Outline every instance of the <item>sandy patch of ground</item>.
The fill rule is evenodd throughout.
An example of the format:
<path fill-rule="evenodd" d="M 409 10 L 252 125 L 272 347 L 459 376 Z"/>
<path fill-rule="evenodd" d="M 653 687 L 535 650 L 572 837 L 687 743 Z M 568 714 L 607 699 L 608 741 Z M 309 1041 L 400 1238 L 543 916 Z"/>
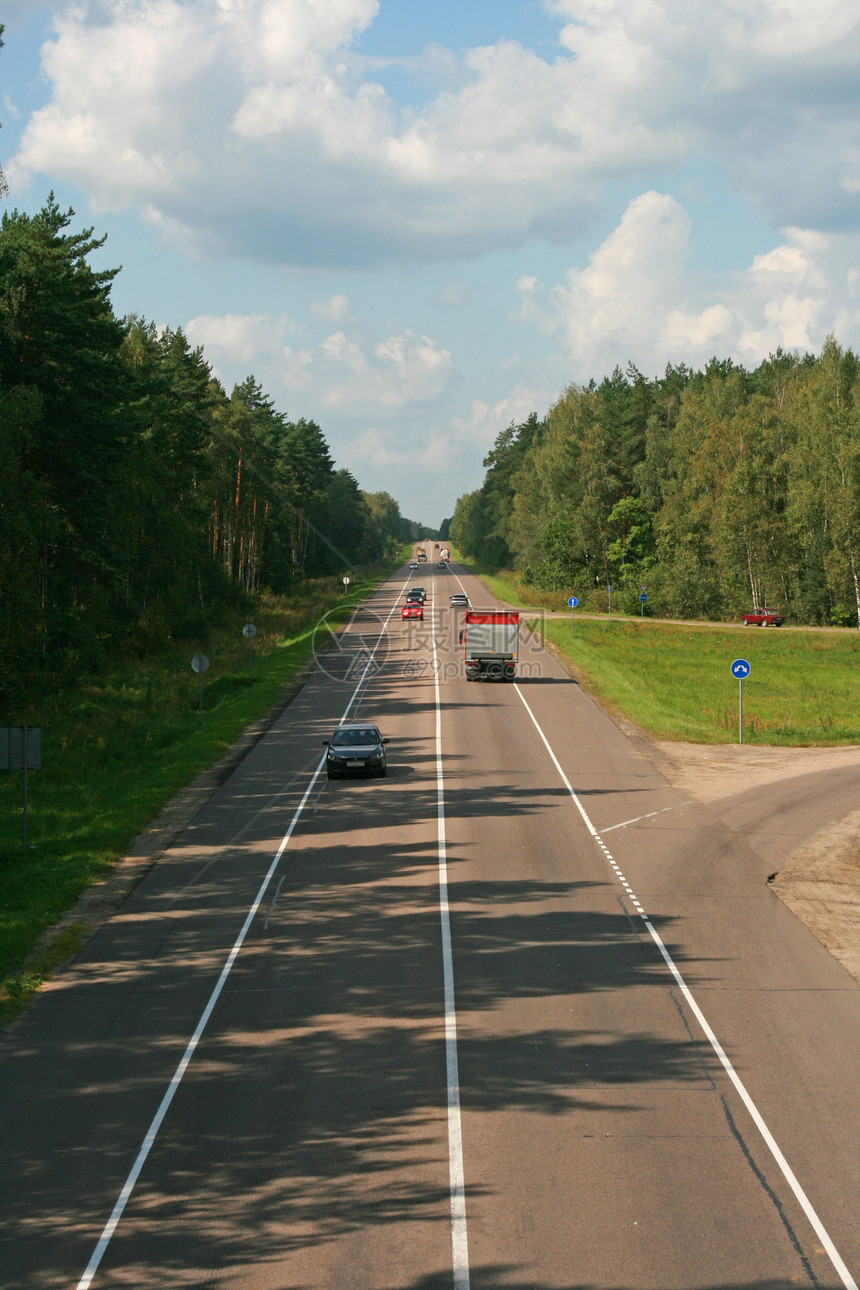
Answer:
<path fill-rule="evenodd" d="M 774 891 L 856 980 L 860 981 L 860 807 L 841 818 L 796 852 L 771 882 Z M 703 802 L 715 802 L 743 791 L 794 776 L 850 765 L 860 765 L 860 747 L 814 748 L 787 748 L 734 745 L 696 745 L 674 742 L 651 743 L 653 757 L 671 784 Z"/>
<path fill-rule="evenodd" d="M 820 748 L 774 747 L 735 744 L 703 745 L 674 742 L 655 743 L 660 768 L 673 785 L 696 796 L 700 801 L 710 802 L 796 775 L 802 775 L 849 765 L 860 765 L 860 746 Z"/>

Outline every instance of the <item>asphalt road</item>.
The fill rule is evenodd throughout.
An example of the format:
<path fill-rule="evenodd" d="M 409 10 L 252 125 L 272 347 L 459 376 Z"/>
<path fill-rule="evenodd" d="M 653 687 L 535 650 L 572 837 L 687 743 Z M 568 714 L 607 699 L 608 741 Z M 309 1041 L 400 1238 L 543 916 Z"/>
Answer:
<path fill-rule="evenodd" d="M 0 1284 L 7 1290 L 85 1286 L 278 1288 L 613 1290 L 732 1290 L 852 1286 L 860 1274 L 859 987 L 768 889 L 766 879 L 804 838 L 857 803 L 856 776 L 812 777 L 785 795 L 772 787 L 709 807 L 685 799 L 534 639 L 526 642 L 517 685 L 466 684 L 456 659 L 459 618 L 447 605 L 460 573 L 425 566 L 414 577 L 430 590 L 424 624 L 390 617 L 408 577 L 391 580 L 364 606 L 301 693 L 130 899 L 0 1043 Z M 315 775 L 327 736 L 344 714 L 375 720 L 391 740 L 385 781 L 327 783 Z M 475 603 L 489 603 L 476 581 L 460 575 Z"/>

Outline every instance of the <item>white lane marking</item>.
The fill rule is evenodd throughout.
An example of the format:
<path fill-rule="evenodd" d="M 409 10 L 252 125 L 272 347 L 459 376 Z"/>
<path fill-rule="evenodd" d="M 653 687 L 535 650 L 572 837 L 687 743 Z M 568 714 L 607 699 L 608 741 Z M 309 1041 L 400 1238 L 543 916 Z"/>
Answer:
<path fill-rule="evenodd" d="M 669 811 L 674 810 L 691 803 L 686 801 L 679 804 L 667 807 L 657 811 L 651 812 L 611 826 L 604 826 L 601 830 L 602 833 L 613 831 Z"/>
<path fill-rule="evenodd" d="M 263 881 L 198 1023 L 144 1138 L 136 1158 L 87 1266 L 77 1286 L 77 1290 L 88 1290 L 119 1222 L 159 1131 L 162 1123 L 182 1080 L 267 890 L 314 786 L 324 766 L 326 753 L 323 753 Z M 394 612 L 392 607 L 382 632 L 339 722 L 343 725 L 367 676 L 385 630 Z"/>
<path fill-rule="evenodd" d="M 469 1290 L 470 1282 L 465 1198 L 464 1164 L 461 1123 L 457 1041 L 457 1028 L 450 918 L 448 899 L 447 858 L 442 750 L 441 703 L 435 624 L 432 629 L 433 666 L 435 687 L 435 732 L 439 890 L 443 962 L 448 1115 L 449 1165 L 453 1275 L 454 1290 Z"/>
<path fill-rule="evenodd" d="M 675 981 L 688 1003 L 717 1057 L 742 1100 L 779 1168 L 819 1239 L 841 1281 L 846 1290 L 858 1290 L 858 1287 L 752 1099 L 725 1053 L 651 921 L 629 887 L 624 876 L 603 842 L 599 832 L 593 825 L 558 760 L 519 686 L 514 684 L 515 689 L 553 761 L 559 774 L 591 835 L 609 858 L 614 871 L 630 894 L 636 908 Z"/>

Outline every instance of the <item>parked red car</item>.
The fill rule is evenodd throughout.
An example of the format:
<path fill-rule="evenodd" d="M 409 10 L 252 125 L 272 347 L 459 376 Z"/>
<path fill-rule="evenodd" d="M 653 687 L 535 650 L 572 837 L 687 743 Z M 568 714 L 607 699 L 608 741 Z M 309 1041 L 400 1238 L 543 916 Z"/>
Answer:
<path fill-rule="evenodd" d="M 764 608 L 756 608 L 753 612 L 742 616 L 742 621 L 745 626 L 754 625 L 766 627 L 767 626 L 773 626 L 777 627 L 783 625 L 785 621 L 783 616 L 771 610 Z"/>
<path fill-rule="evenodd" d="M 402 619 L 418 619 L 423 621 L 423 605 L 418 601 L 405 604 L 402 609 Z"/>

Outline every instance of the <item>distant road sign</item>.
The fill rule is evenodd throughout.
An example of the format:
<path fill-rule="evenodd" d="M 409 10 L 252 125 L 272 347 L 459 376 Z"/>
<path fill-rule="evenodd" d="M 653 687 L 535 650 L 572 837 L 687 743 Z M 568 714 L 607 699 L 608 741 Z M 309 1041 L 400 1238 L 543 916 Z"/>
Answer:
<path fill-rule="evenodd" d="M 748 661 L 744 659 L 735 659 L 731 665 L 731 670 L 732 674 L 736 679 L 743 680 L 749 676 L 751 671 L 751 667 Z"/>
<path fill-rule="evenodd" d="M 242 630 L 243 633 L 249 640 L 256 636 L 257 632 L 257 627 L 251 622 L 245 624 Z"/>
<path fill-rule="evenodd" d="M 575 597 L 570 597 L 567 602 L 569 607 L 574 608 L 578 607 L 578 599 Z"/>
<path fill-rule="evenodd" d="M 646 602 L 647 598 L 647 594 L 645 593 L 641 593 L 639 598 L 641 603 L 643 604 Z"/>
<path fill-rule="evenodd" d="M 191 665 L 193 670 L 199 674 L 203 673 L 209 668 L 209 659 L 203 654 L 197 654 L 192 658 Z"/>

